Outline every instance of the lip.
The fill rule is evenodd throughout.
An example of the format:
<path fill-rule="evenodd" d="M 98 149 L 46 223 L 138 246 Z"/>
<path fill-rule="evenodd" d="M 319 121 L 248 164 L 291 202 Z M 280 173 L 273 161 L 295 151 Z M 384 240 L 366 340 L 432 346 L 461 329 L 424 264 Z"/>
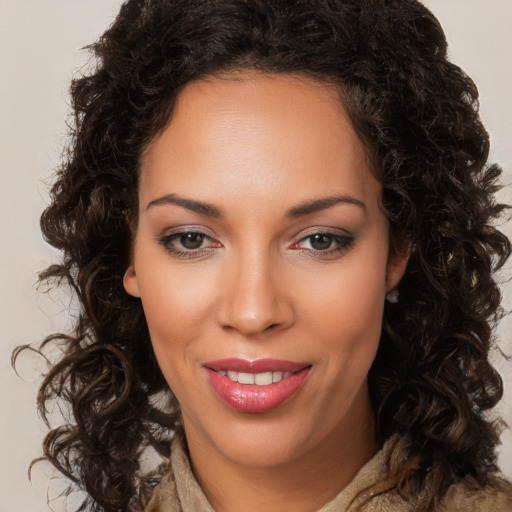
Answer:
<path fill-rule="evenodd" d="M 274 359 L 264 359 L 253 361 L 249 361 L 241 359 L 231 358 L 206 362 L 203 366 L 206 372 L 207 379 L 212 389 L 226 405 L 237 411 L 247 413 L 262 413 L 271 411 L 288 401 L 300 390 L 310 375 L 311 364 Z M 277 382 L 263 386 L 254 384 L 240 384 L 217 372 L 221 370 L 229 370 L 254 374 L 272 371 L 292 372 L 292 375 Z"/>

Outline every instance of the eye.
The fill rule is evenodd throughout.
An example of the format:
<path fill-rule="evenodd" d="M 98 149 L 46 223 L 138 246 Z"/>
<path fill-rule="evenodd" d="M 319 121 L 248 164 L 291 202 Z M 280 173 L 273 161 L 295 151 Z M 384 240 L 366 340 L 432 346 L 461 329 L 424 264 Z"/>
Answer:
<path fill-rule="evenodd" d="M 306 239 L 310 249 L 321 251 L 324 251 L 328 249 L 333 245 L 334 241 L 334 237 L 327 234 L 319 233 L 317 234 L 308 236 Z"/>
<path fill-rule="evenodd" d="M 206 235 L 202 233 L 193 232 L 189 233 L 180 234 L 178 238 L 180 244 L 186 249 L 192 250 L 200 248 L 204 241 Z"/>
<path fill-rule="evenodd" d="M 348 234 L 344 235 L 327 232 L 315 232 L 304 237 L 296 243 L 292 245 L 292 249 L 297 250 L 301 250 L 305 252 L 316 256 L 323 257 L 336 256 L 349 249 L 354 244 L 354 238 Z"/>
<path fill-rule="evenodd" d="M 221 247 L 220 243 L 216 241 L 211 237 L 204 233 L 199 231 L 183 231 L 172 233 L 161 238 L 159 242 L 167 252 L 177 257 L 187 259 L 199 257 L 211 252 L 212 249 Z"/>

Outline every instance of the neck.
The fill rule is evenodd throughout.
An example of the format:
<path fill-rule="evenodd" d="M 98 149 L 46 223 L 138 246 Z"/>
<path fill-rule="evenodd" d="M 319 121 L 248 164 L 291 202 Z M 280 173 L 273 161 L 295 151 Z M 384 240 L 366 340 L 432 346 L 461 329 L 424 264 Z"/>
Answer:
<path fill-rule="evenodd" d="M 364 404 L 359 403 L 355 405 L 360 411 L 351 411 L 356 421 L 350 421 L 340 425 L 319 443 L 309 450 L 278 465 L 264 466 L 247 466 L 231 460 L 219 453 L 214 447 L 199 436 L 189 435 L 185 423 L 185 429 L 194 473 L 209 502 L 217 512 L 254 512 L 263 510 L 270 512 L 289 510 L 296 512 L 311 512 L 317 510 L 330 501 L 351 482 L 359 470 L 379 449 L 375 434 L 373 417 L 368 399 Z"/>

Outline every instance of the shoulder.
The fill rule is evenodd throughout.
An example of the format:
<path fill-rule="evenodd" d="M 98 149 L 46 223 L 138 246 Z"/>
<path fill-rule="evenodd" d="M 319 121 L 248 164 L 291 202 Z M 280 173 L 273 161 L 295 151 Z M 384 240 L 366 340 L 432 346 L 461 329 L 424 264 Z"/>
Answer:
<path fill-rule="evenodd" d="M 440 512 L 463 512 L 467 511 L 474 512 L 508 512 L 512 511 L 512 484 L 504 480 L 498 480 L 496 487 L 491 487 L 477 488 L 464 480 L 459 483 L 452 485 L 448 490 L 441 502 Z"/>
<path fill-rule="evenodd" d="M 435 508 L 435 512 L 512 512 L 512 484 L 504 481 L 500 482 L 496 488 L 490 487 L 478 488 L 466 481 L 462 481 L 451 486 Z M 420 503 L 406 500 L 393 488 L 368 501 L 362 509 L 366 512 L 413 512 Z"/>

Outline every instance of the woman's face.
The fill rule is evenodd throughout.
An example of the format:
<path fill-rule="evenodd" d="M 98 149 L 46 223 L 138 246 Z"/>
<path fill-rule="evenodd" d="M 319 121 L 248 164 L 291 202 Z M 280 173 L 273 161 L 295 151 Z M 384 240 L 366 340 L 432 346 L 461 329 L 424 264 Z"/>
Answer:
<path fill-rule="evenodd" d="M 366 378 L 378 347 L 385 294 L 397 284 L 406 262 L 400 257 L 389 258 L 388 222 L 380 207 L 381 187 L 371 172 L 363 144 L 355 132 L 334 89 L 309 79 L 285 75 L 266 75 L 255 73 L 190 83 L 181 93 L 170 123 L 145 152 L 141 162 L 139 218 L 131 264 L 125 275 L 125 290 L 142 300 L 156 357 L 166 379 L 181 405 L 189 447 L 243 464 L 258 466 L 283 464 L 314 453 L 327 453 L 335 447 L 353 445 L 355 450 L 359 439 L 374 440 Z"/>

